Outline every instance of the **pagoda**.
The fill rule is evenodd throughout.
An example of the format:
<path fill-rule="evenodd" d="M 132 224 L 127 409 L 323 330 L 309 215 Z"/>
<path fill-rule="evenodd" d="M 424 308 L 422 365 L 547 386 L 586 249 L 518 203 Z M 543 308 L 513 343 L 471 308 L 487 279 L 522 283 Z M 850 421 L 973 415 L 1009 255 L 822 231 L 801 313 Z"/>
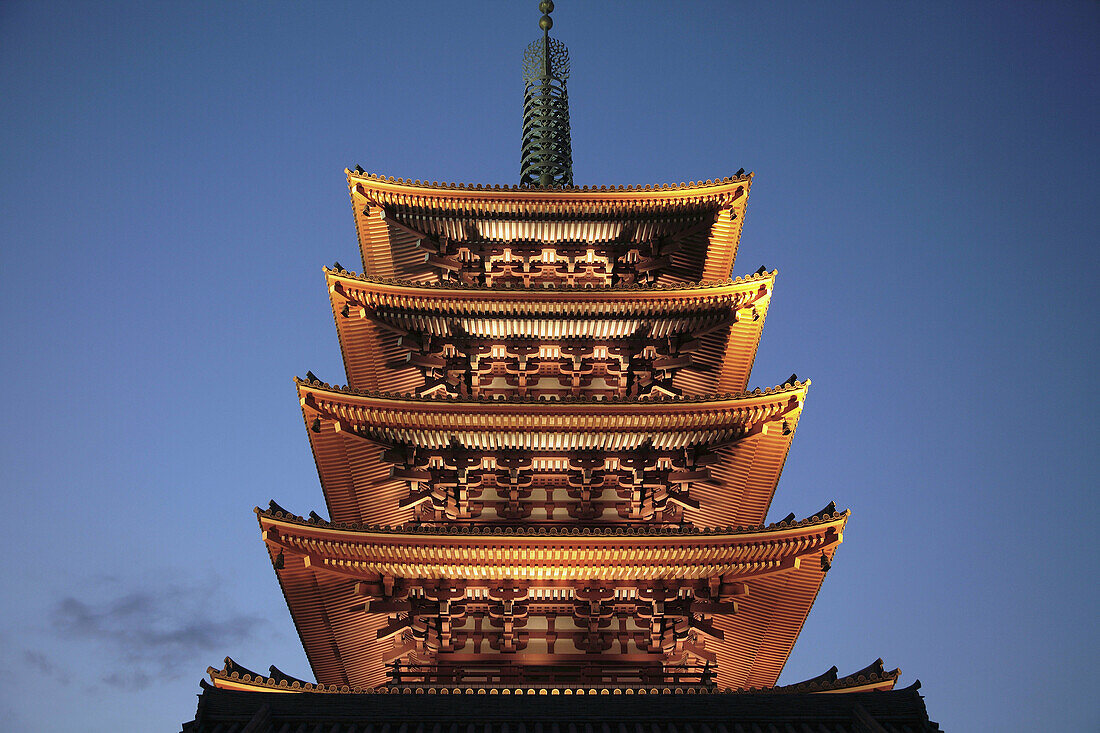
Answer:
<path fill-rule="evenodd" d="M 517 186 L 455 185 L 345 171 L 364 266 L 361 275 L 336 265 L 323 271 L 346 370 L 346 386 L 332 386 L 309 373 L 295 384 L 329 517 L 296 515 L 275 504 L 257 512 L 260 532 L 317 682 L 251 671 L 230 660 L 211 673 L 189 730 L 365 730 L 372 725 L 506 725 L 632 719 L 666 731 L 670 720 L 817 721 L 862 721 L 863 730 L 932 730 L 916 687 L 893 690 L 899 673 L 876 663 L 844 678 L 834 668 L 815 680 L 777 688 L 778 678 L 833 560 L 849 515 L 831 503 L 819 511 L 769 524 L 765 520 L 811 385 L 794 375 L 777 386 L 749 390 L 749 378 L 778 273 L 764 269 L 731 279 L 753 174 L 675 185 L 575 186 L 573 180 L 567 97 L 568 51 L 550 35 L 552 2 L 542 0 L 541 36 L 526 51 L 521 183 Z"/>

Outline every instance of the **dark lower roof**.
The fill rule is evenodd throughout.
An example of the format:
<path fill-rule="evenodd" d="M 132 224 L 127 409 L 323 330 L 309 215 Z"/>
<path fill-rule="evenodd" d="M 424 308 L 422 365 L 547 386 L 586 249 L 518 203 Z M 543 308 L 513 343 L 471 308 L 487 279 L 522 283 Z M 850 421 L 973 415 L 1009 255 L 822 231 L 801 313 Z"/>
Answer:
<path fill-rule="evenodd" d="M 773 731 L 827 733 L 923 733 L 941 730 L 930 721 L 917 684 L 901 690 L 831 694 L 773 694 L 759 693 L 719 694 L 578 695 L 396 694 L 331 694 L 244 692 L 216 689 L 204 683 L 195 720 L 183 725 L 183 733 L 352 733 L 608 733 L 767 733 Z"/>

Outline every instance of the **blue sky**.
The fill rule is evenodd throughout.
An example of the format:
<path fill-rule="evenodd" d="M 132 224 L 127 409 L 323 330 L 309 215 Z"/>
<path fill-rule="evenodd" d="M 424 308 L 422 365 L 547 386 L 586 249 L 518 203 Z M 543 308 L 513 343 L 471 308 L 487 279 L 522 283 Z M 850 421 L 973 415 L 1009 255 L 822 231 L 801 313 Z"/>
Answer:
<path fill-rule="evenodd" d="M 949 731 L 1084 730 L 1100 726 L 1092 683 L 1097 652 L 1097 398 L 1090 371 L 1097 357 L 1100 7 L 1096 2 L 904 3 L 561 2 L 553 31 L 572 51 L 570 94 L 576 181 L 589 184 L 678 182 L 720 177 L 744 167 L 757 173 L 735 273 L 776 267 L 780 274 L 751 383 L 770 387 L 795 372 L 814 383 L 770 517 L 811 514 L 831 500 L 853 511 L 844 542 L 781 680 L 795 682 L 837 664 L 843 675 L 880 657 L 922 683 L 932 717 Z M 272 498 L 301 514 L 324 506 L 290 378 L 309 371 L 341 383 L 342 366 L 320 267 L 358 262 L 355 233 L 342 170 L 358 163 L 371 172 L 433 180 L 509 183 L 518 181 L 523 47 L 538 35 L 536 1 L 524 2 L 0 3 L 0 279 L 11 410 L 0 462 L 5 515 L 0 607 L 0 713 L 8 730 L 173 730 L 193 715 L 198 678 L 227 654 L 253 668 L 310 674 L 250 511 Z"/>

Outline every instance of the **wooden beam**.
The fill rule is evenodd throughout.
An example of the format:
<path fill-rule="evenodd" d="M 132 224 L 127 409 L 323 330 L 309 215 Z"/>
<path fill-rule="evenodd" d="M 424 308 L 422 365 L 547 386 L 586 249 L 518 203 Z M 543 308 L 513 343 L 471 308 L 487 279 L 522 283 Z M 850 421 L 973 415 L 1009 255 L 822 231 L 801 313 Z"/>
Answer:
<path fill-rule="evenodd" d="M 690 602 L 690 611 L 694 613 L 725 615 L 729 615 L 736 614 L 738 610 L 738 604 L 734 601 L 715 601 L 698 600 Z"/>
<path fill-rule="evenodd" d="M 437 253 L 441 252 L 442 248 L 438 240 L 431 236 L 406 225 L 392 217 L 383 207 L 380 207 L 383 213 L 383 218 L 386 223 L 395 227 L 415 237 L 419 240 L 418 245 L 421 249 L 425 249 Z M 426 242 L 428 246 L 424 246 Z"/>
<path fill-rule="evenodd" d="M 375 636 L 376 640 L 383 640 L 391 638 L 401 633 L 410 627 L 410 618 L 399 618 L 390 620 L 387 625 L 377 631 Z"/>
<path fill-rule="evenodd" d="M 698 501 L 689 497 L 687 493 L 667 491 L 667 499 L 672 502 L 687 509 L 698 510 L 701 508 L 701 503 Z"/>
<path fill-rule="evenodd" d="M 717 663 L 717 657 L 716 653 L 710 651 L 700 646 L 689 643 L 684 643 L 683 646 L 684 650 L 693 655 L 713 663 Z"/>
<path fill-rule="evenodd" d="M 432 498 L 433 489 L 430 488 L 415 492 L 412 492 L 405 498 L 399 501 L 399 506 L 402 510 L 414 507 Z"/>
<path fill-rule="evenodd" d="M 719 641 L 725 641 L 725 633 L 708 622 L 700 619 L 692 619 L 689 621 L 690 627 L 709 637 Z"/>
<path fill-rule="evenodd" d="M 417 650 L 418 645 L 415 641 L 411 641 L 383 651 L 381 662 L 388 663 Z"/>

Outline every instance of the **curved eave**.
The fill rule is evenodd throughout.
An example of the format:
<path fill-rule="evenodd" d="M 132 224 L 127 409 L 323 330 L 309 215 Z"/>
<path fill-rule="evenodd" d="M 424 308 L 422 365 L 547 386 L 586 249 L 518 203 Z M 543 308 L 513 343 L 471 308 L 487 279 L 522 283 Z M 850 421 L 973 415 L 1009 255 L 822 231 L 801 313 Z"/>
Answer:
<path fill-rule="evenodd" d="M 816 564 L 821 553 L 841 543 L 848 512 L 754 529 L 671 533 L 645 532 L 523 532 L 510 534 L 489 530 L 460 533 L 439 533 L 375 527 L 345 527 L 258 512 L 264 540 L 284 555 L 284 567 L 296 558 L 308 567 L 357 580 L 382 576 L 421 578 L 508 579 L 531 581 L 635 581 L 673 577 L 694 579 L 721 576 L 726 583 L 796 570 L 808 557 Z"/>
<path fill-rule="evenodd" d="M 515 203 L 541 206 L 540 211 L 565 203 L 603 203 L 625 205 L 648 203 L 664 206 L 708 200 L 728 199 L 744 195 L 753 178 L 752 173 L 701 182 L 669 184 L 551 187 L 506 186 L 481 184 L 431 183 L 381 176 L 344 169 L 350 189 L 360 185 L 363 191 L 373 193 L 387 201 L 422 199 L 431 202 L 453 202 L 489 204 Z"/>
<path fill-rule="evenodd" d="M 261 515 L 264 540 L 284 554 L 284 563 L 303 562 L 306 566 L 357 580 L 383 576 L 444 579 L 461 577 L 467 580 L 624 581 L 654 580 L 671 577 L 694 579 L 721 576 L 725 583 L 766 576 L 798 568 L 807 557 L 816 562 L 820 554 L 840 543 L 846 515 L 830 523 L 747 534 L 622 537 L 610 535 L 553 537 L 524 535 L 508 537 L 487 534 L 447 536 L 330 529 L 289 523 Z"/>
<path fill-rule="evenodd" d="M 728 430 L 754 423 L 771 421 L 801 408 L 810 386 L 810 380 L 734 395 L 711 395 L 688 398 L 609 400 L 592 399 L 548 401 L 526 399 L 508 400 L 472 400 L 387 394 L 335 388 L 319 382 L 298 380 L 296 384 L 301 405 L 314 417 L 341 423 L 344 428 L 376 428 L 386 426 L 415 429 L 463 430 L 488 431 L 516 429 L 544 432 L 570 432 L 606 430 L 639 431 L 686 429 L 705 431 Z"/>
<path fill-rule="evenodd" d="M 821 675 L 811 679 L 774 688 L 774 692 L 789 693 L 807 693 L 828 694 L 893 690 L 901 674 L 900 669 L 886 670 L 880 658 L 867 667 L 844 677 L 839 677 L 835 666 Z"/>
<path fill-rule="evenodd" d="M 690 210 L 699 222 L 711 217 L 706 235 L 676 259 L 674 279 L 714 280 L 727 278 L 735 260 L 752 174 L 688 185 L 572 187 L 554 189 L 422 183 L 346 171 L 365 271 L 375 275 L 400 276 L 429 281 L 439 278 L 425 263 L 406 227 L 409 223 L 434 224 L 455 240 L 466 238 L 464 222 L 472 223 L 474 232 L 482 230 L 485 222 L 507 218 L 524 226 L 506 226 L 509 236 L 547 241 L 609 239 L 617 236 L 616 222 L 630 229 L 656 215 L 672 220 Z M 595 213 L 600 221 L 596 226 L 547 226 L 531 222 L 577 220 Z M 398 210 L 406 221 L 398 225 L 391 224 Z"/>
<path fill-rule="evenodd" d="M 500 310 L 530 307 L 536 305 L 567 307 L 587 306 L 599 308 L 624 307 L 633 312 L 648 307 L 657 312 L 683 309 L 705 304 L 724 302 L 740 303 L 754 300 L 768 293 L 776 275 L 775 271 L 712 282 L 686 283 L 666 286 L 658 285 L 627 287 L 518 287 L 465 285 L 457 283 L 425 283 L 324 269 L 329 287 L 361 305 L 383 305 L 391 307 L 414 307 L 437 310 L 479 309 Z"/>
<path fill-rule="evenodd" d="M 839 684 L 831 689 L 807 690 L 818 694 L 841 694 L 858 692 L 887 691 L 893 690 L 896 684 L 896 678 L 892 679 L 869 680 L 863 681 L 852 681 L 846 684 Z"/>
<path fill-rule="evenodd" d="M 277 682 L 261 676 L 247 678 L 243 677 L 236 678 L 222 675 L 214 671 L 209 671 L 212 683 L 215 688 L 228 690 L 285 693 L 294 693 L 307 691 L 304 687 L 280 686 Z"/>
<path fill-rule="evenodd" d="M 675 287 L 523 289 L 433 286 L 354 275 L 325 269 L 326 280 L 349 384 L 356 388 L 386 391 L 410 391 L 424 384 L 421 372 L 415 366 L 390 368 L 386 365 L 408 353 L 399 345 L 398 334 L 375 321 L 377 309 L 415 312 L 418 319 L 437 324 L 461 318 L 467 326 L 487 332 L 513 334 L 521 331 L 542 332 L 615 333 L 644 322 L 657 333 L 676 333 L 695 328 L 702 318 L 720 318 L 717 313 L 738 313 L 734 324 L 704 336 L 695 358 L 699 369 L 683 371 L 672 384 L 688 393 L 739 392 L 746 388 L 770 302 L 777 272 L 746 276 L 722 283 L 698 284 Z"/>
<path fill-rule="evenodd" d="M 740 606 L 737 615 L 714 616 L 714 626 L 724 634 L 724 640 L 708 640 L 707 647 L 715 653 L 718 685 L 743 689 L 774 687 L 807 618 L 823 582 L 828 566 L 832 564 L 837 546 L 835 544 L 821 552 L 825 559 L 820 563 L 805 562 L 791 572 L 766 576 L 752 584 L 753 604 Z"/>

